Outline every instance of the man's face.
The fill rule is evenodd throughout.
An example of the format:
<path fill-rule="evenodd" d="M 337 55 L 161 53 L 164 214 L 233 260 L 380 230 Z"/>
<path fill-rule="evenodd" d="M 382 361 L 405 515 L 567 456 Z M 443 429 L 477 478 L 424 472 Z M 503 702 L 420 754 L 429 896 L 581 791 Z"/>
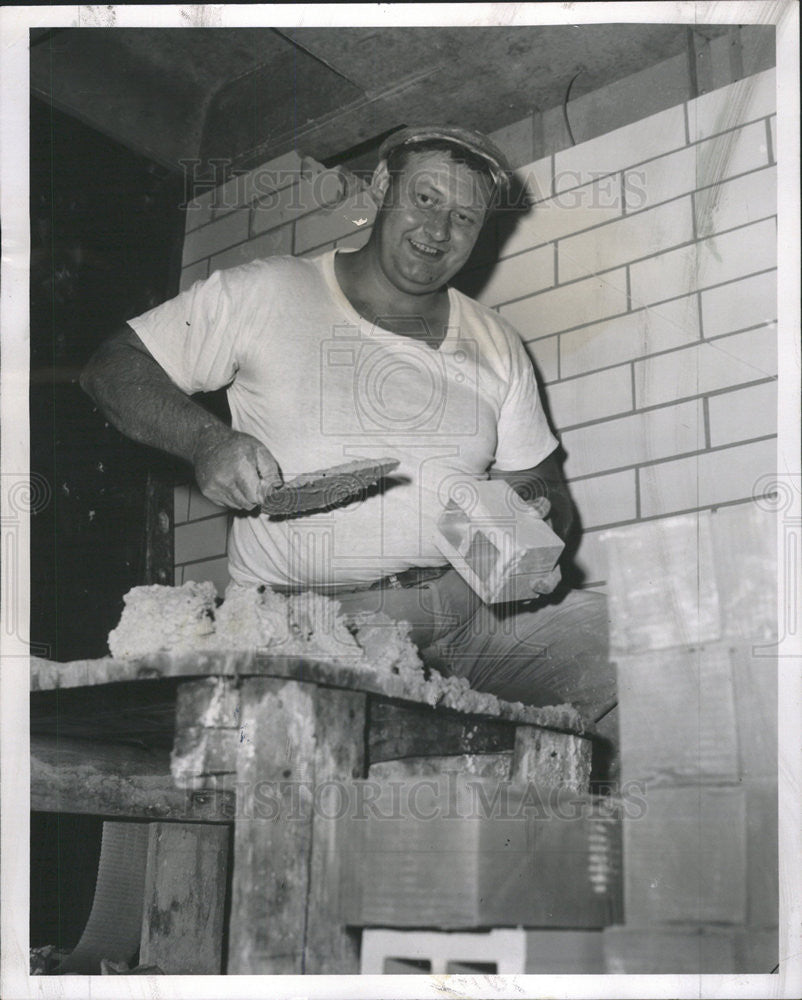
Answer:
<path fill-rule="evenodd" d="M 381 267 L 386 276 L 398 289 L 411 294 L 428 294 L 446 284 L 461 268 L 469 257 L 483 224 L 490 197 L 490 185 L 486 178 L 464 165 L 455 163 L 447 153 L 432 151 L 411 154 L 403 171 L 390 182 L 385 194 L 379 219 L 379 250 Z"/>

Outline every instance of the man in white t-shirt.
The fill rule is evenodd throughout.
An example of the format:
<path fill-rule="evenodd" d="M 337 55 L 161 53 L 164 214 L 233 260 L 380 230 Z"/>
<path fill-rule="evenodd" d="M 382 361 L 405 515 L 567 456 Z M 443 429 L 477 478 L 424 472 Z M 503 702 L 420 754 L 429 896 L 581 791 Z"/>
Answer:
<path fill-rule="evenodd" d="M 502 154 L 485 136 L 471 130 L 437 126 L 400 130 L 383 143 L 371 190 L 379 207 L 370 237 L 362 249 L 307 258 L 276 257 L 220 272 L 136 319 L 97 350 L 81 382 L 113 424 L 135 439 L 179 456 L 192 463 L 199 487 L 208 498 L 237 511 L 228 542 L 231 580 L 289 590 L 314 589 L 337 596 L 346 611 L 374 609 L 410 622 L 425 661 L 504 698 L 538 704 L 570 700 L 595 719 L 614 702 L 614 686 L 607 656 L 605 601 L 596 593 L 572 592 L 550 599 L 560 573 L 538 584 L 529 603 L 487 607 L 446 563 L 435 543 L 435 522 L 451 496 L 477 479 L 502 478 L 527 498 L 564 538 L 572 520 L 571 502 L 554 455 L 557 444 L 544 416 L 531 363 L 517 332 L 498 315 L 448 285 L 467 260 L 488 217 L 508 190 L 509 172 Z M 353 502 L 296 518 L 272 518 L 258 510 L 261 499 L 284 479 L 358 458 L 397 458 L 393 476 Z M 232 427 L 212 416 L 189 397 L 227 385 Z"/>

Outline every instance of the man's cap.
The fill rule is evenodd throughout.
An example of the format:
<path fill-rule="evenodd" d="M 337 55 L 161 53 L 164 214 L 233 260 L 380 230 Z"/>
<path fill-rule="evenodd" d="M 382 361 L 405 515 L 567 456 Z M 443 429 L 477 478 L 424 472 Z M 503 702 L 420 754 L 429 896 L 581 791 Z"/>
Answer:
<path fill-rule="evenodd" d="M 401 146 L 428 140 L 437 140 L 446 141 L 461 147 L 483 160 L 488 166 L 499 191 L 505 191 L 510 185 L 510 166 L 503 152 L 484 134 L 476 130 L 453 126 L 430 125 L 407 127 L 394 132 L 383 141 L 379 149 L 379 160 L 384 160 L 394 150 Z"/>

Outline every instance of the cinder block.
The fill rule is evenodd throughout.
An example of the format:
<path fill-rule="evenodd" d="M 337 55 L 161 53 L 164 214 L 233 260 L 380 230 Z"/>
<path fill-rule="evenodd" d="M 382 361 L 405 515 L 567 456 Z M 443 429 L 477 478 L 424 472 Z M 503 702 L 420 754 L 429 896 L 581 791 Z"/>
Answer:
<path fill-rule="evenodd" d="M 547 290 L 529 298 L 501 307 L 499 312 L 519 330 L 525 340 L 532 340 L 618 314 L 625 313 L 627 309 L 626 273 L 623 268 L 605 274 L 603 278 L 594 277 L 565 286 Z"/>
<path fill-rule="evenodd" d="M 735 787 L 715 787 L 703 785 L 695 788 L 646 789 L 646 810 L 640 817 L 624 819 L 624 876 L 626 922 L 635 925 L 695 923 L 745 924 L 747 917 L 747 874 L 746 795 L 743 789 Z"/>
<path fill-rule="evenodd" d="M 777 433 L 777 382 L 773 380 L 753 386 L 713 396 L 708 400 L 710 431 L 710 442 L 713 447 L 729 444 Z"/>
<path fill-rule="evenodd" d="M 601 175 L 624 169 L 642 160 L 644 151 L 648 151 L 652 156 L 671 151 L 685 145 L 684 110 L 682 106 L 676 106 L 555 154 L 555 190 L 559 192 L 594 179 Z"/>
<path fill-rule="evenodd" d="M 544 244 L 610 221 L 620 218 L 622 213 L 621 183 L 618 175 L 611 175 L 588 184 L 583 185 L 550 197 L 535 205 L 527 215 L 517 219 L 513 215 L 508 219 L 502 218 L 500 226 L 500 256 L 505 257 L 535 246 Z"/>
<path fill-rule="evenodd" d="M 621 219 L 558 242 L 558 282 L 562 283 L 612 268 L 636 259 L 645 257 L 694 239 L 691 198 L 683 198 Z"/>
<path fill-rule="evenodd" d="M 570 490 L 580 516 L 582 525 L 585 530 L 599 526 L 632 520 L 637 517 L 636 491 L 636 478 L 634 469 L 570 482 Z"/>
<path fill-rule="evenodd" d="M 680 647 L 652 652 L 616 656 L 619 705 L 621 776 L 622 782 L 645 782 L 648 792 L 660 786 L 674 787 L 703 783 L 736 783 L 739 779 L 739 746 L 733 674 L 729 648 L 722 644 L 700 647 Z"/>
<path fill-rule="evenodd" d="M 362 935 L 360 973 L 365 974 L 411 973 L 452 974 L 600 974 L 604 972 L 602 931 L 581 931 L 498 929 L 485 932 L 404 931 L 366 928 Z"/>
<path fill-rule="evenodd" d="M 529 342 L 525 346 L 530 356 L 534 362 L 537 370 L 546 385 L 557 380 L 559 375 L 558 342 L 557 335 Z"/>
<path fill-rule="evenodd" d="M 770 117 L 769 124 L 771 143 L 771 156 L 772 162 L 777 162 L 778 155 L 777 140 L 777 135 L 776 114 Z"/>
<path fill-rule="evenodd" d="M 356 781 L 347 814 L 337 824 L 334 848 L 342 863 L 338 905 L 339 918 L 355 926 L 471 928 L 514 926 L 597 928 L 616 921 L 618 913 L 619 860 L 618 855 L 619 820 L 614 805 L 592 798 L 554 790 L 544 795 L 533 785 L 451 775 L 376 785 Z"/>
<path fill-rule="evenodd" d="M 657 405 L 685 397 L 700 395 L 731 386 L 757 381 L 777 374 L 777 341 L 776 328 L 774 324 L 693 345 L 680 350 L 634 362 L 635 403 L 638 408 Z"/>
<path fill-rule="evenodd" d="M 294 150 L 243 174 L 239 174 L 226 183 L 215 189 L 212 200 L 215 218 L 239 208 L 248 206 L 258 198 L 269 197 L 274 192 L 298 183 L 300 179 L 321 172 L 324 168 L 307 157 L 302 157 Z"/>
<path fill-rule="evenodd" d="M 267 257 L 292 253 L 293 233 L 293 228 L 291 224 L 268 231 L 260 236 L 238 245 L 212 257 L 210 264 L 211 272 L 244 264 L 256 259 L 262 259 Z"/>
<path fill-rule="evenodd" d="M 555 282 L 554 263 L 554 252 L 552 246 L 544 246 L 501 261 L 493 267 L 486 282 L 475 297 L 482 303 L 491 307 L 510 300 L 524 297 L 553 286 Z"/>
<path fill-rule="evenodd" d="M 175 563 L 180 564 L 199 560 L 209 557 L 216 557 L 225 554 L 228 523 L 228 516 L 223 513 L 218 516 L 199 521 L 176 526 L 174 542 L 175 546 Z"/>
<path fill-rule="evenodd" d="M 704 423 L 702 402 L 695 400 L 582 427 L 562 434 L 561 439 L 568 456 L 565 465 L 566 474 L 571 478 L 640 464 L 699 450 L 704 447 Z"/>
<path fill-rule="evenodd" d="M 686 345 L 699 339 L 699 316 L 696 296 L 692 295 L 669 301 L 647 309 L 641 309 L 610 320 L 577 329 L 560 335 L 560 371 L 563 378 L 632 360 L 636 358 Z"/>
<path fill-rule="evenodd" d="M 776 269 L 705 290 L 701 294 L 703 336 L 709 338 L 776 321 L 777 317 L 777 274 Z"/>
<path fill-rule="evenodd" d="M 184 291 L 197 281 L 208 277 L 209 271 L 209 261 L 207 257 L 197 262 L 182 269 L 180 283 L 180 291 Z"/>
<path fill-rule="evenodd" d="M 632 305 L 636 308 L 682 295 L 776 267 L 777 259 L 775 219 L 768 219 L 641 261 L 630 265 Z"/>
<path fill-rule="evenodd" d="M 174 487 L 174 524 L 179 524 L 188 520 L 191 487 L 187 484 L 182 484 Z"/>
<path fill-rule="evenodd" d="M 210 581 L 215 584 L 219 597 L 223 596 L 230 580 L 228 569 L 228 559 L 222 556 L 182 567 L 183 571 L 182 583 L 192 580 L 201 581 Z"/>
<path fill-rule="evenodd" d="M 190 199 L 185 209 L 185 232 L 187 233 L 211 221 L 212 217 L 212 201 L 214 194 L 213 190 L 202 194 Z"/>
<path fill-rule="evenodd" d="M 559 430 L 576 425 L 631 411 L 633 407 L 631 370 L 627 365 L 602 370 L 556 383 L 550 386 L 547 394 L 549 406 L 555 425 Z"/>
<path fill-rule="evenodd" d="M 524 118 L 493 132 L 488 135 L 505 154 L 512 169 L 531 163 L 535 155 L 532 116 L 531 114 Z"/>
<path fill-rule="evenodd" d="M 193 521 L 212 516 L 228 513 L 225 508 L 213 502 L 203 495 L 203 494 L 193 482 L 189 488 L 189 499 L 188 520 Z"/>
<path fill-rule="evenodd" d="M 366 226 L 357 232 L 345 237 L 341 238 L 336 241 L 337 248 L 359 249 L 366 244 L 370 236 L 372 227 Z"/>
<path fill-rule="evenodd" d="M 249 210 L 243 209 L 229 214 L 218 221 L 212 222 L 187 234 L 184 243 L 182 266 L 185 266 L 203 257 L 210 256 L 233 245 L 244 241 L 248 238 Z"/>
<path fill-rule="evenodd" d="M 757 169 L 769 164 L 764 122 L 755 122 L 748 125 L 640 164 L 625 172 L 623 185 L 628 212 L 653 206 L 731 177 Z"/>
<path fill-rule="evenodd" d="M 719 592 L 722 611 L 724 634 L 733 639 L 767 642 L 777 639 L 777 538 L 778 518 L 775 511 L 764 509 L 753 501 L 748 503 L 722 508 L 714 513 L 711 521 Z"/>
<path fill-rule="evenodd" d="M 777 443 L 773 437 L 765 440 L 704 453 L 691 457 L 638 469 L 642 517 L 656 517 L 681 511 L 714 506 L 720 504 L 751 499 L 757 482 L 777 469 Z"/>
<path fill-rule="evenodd" d="M 720 636 L 720 616 L 709 511 L 609 529 L 600 536 L 607 550 L 611 629 L 610 644 L 615 653 L 633 653 L 717 641 Z"/>
<path fill-rule="evenodd" d="M 768 167 L 698 191 L 695 196 L 696 231 L 701 238 L 777 214 L 776 167 Z"/>
<path fill-rule="evenodd" d="M 547 155 L 517 167 L 514 172 L 530 203 L 535 204 L 549 197 L 552 192 L 552 155 Z"/>
<path fill-rule="evenodd" d="M 300 254 L 324 243 L 350 236 L 361 231 L 362 227 L 374 224 L 376 205 L 366 191 L 359 191 L 346 200 L 332 208 L 305 215 L 296 222 L 295 233 L 295 253 Z"/>
<path fill-rule="evenodd" d="M 688 103 L 688 123 L 691 143 L 696 141 L 772 114 L 776 111 L 776 74 L 774 68 L 748 77 L 699 97 Z"/>
<path fill-rule="evenodd" d="M 585 585 L 595 585 L 606 584 L 608 570 L 606 552 L 605 548 L 601 541 L 601 533 L 595 529 L 584 530 L 574 561 L 577 567 L 584 576 Z"/>

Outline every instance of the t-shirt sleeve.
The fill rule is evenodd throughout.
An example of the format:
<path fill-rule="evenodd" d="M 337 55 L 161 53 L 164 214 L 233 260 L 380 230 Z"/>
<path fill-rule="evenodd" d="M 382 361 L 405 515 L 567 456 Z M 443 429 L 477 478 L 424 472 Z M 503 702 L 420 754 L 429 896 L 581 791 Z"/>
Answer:
<path fill-rule="evenodd" d="M 516 331 L 508 327 L 510 351 L 510 371 L 508 392 L 501 406 L 497 427 L 497 445 L 493 467 L 501 471 L 515 471 L 531 468 L 543 461 L 557 446 L 558 442 L 551 432 L 544 412 L 532 363 Z"/>
<path fill-rule="evenodd" d="M 208 279 L 197 282 L 183 293 L 128 322 L 160 365 L 181 390 L 189 394 L 217 389 L 231 382 L 238 368 L 237 356 L 238 326 L 236 305 L 240 280 L 236 269 L 213 273 Z"/>

